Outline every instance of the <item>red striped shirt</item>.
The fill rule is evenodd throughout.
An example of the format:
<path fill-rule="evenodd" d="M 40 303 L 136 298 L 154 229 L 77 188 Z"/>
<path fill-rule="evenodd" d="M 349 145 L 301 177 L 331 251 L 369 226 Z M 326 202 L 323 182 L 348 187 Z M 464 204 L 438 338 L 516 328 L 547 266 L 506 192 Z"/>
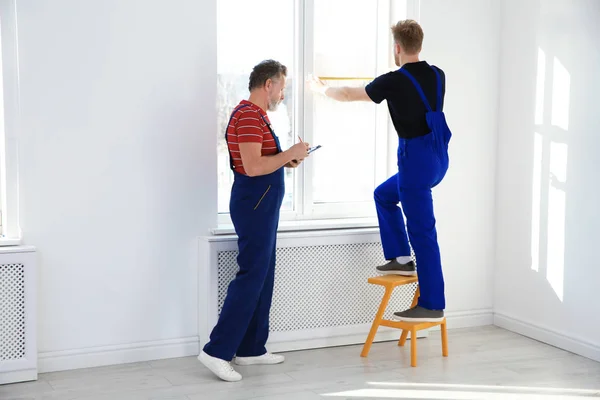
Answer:
<path fill-rule="evenodd" d="M 268 117 L 264 111 L 258 106 L 248 101 L 244 100 L 235 108 L 239 110 L 234 111 L 226 132 L 228 147 L 235 171 L 246 175 L 243 165 L 239 149 L 239 143 L 262 143 L 262 148 L 261 152 L 263 156 L 277 154 L 277 147 L 273 136 L 265 120 L 270 124 Z M 238 109 L 242 104 L 247 106 Z"/>

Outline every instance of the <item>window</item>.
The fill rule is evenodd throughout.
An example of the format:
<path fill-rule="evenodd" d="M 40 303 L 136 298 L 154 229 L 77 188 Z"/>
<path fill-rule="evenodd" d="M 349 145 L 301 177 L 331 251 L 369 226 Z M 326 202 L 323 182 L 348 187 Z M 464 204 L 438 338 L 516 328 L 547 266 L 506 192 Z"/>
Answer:
<path fill-rule="evenodd" d="M 18 78 L 16 14 L 16 2 L 12 1 L 0 2 L 0 150 L 0 245 L 11 245 L 18 244 L 20 236 L 18 209 L 18 173 L 17 157 L 18 153 L 17 142 L 18 98 Z"/>
<path fill-rule="evenodd" d="M 391 174 L 389 143 L 395 146 L 396 138 L 385 106 L 367 102 L 341 103 L 311 93 L 305 86 L 305 77 L 309 74 L 329 78 L 329 85 L 366 85 L 373 77 L 394 69 L 390 25 L 407 17 L 407 7 L 413 3 L 409 0 L 257 0 L 250 2 L 243 0 L 219 0 L 217 4 L 218 138 L 218 202 L 219 224 L 229 222 L 229 196 L 233 179 L 225 139 L 225 129 L 233 108 L 243 99 L 248 97 L 248 77 L 253 66 L 267 58 L 277 59 L 289 68 L 286 99 L 276 112 L 268 112 L 271 122 L 284 150 L 294 144 L 298 136 L 314 145 L 323 146 L 297 169 L 286 169 L 286 191 L 281 216 L 282 220 L 321 219 L 375 216 L 373 190 Z"/>

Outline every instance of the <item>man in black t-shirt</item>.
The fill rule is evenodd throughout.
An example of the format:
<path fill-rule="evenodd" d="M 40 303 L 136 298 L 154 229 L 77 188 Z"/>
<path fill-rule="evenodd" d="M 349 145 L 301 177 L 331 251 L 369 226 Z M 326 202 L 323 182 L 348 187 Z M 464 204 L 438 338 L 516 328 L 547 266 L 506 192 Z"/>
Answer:
<path fill-rule="evenodd" d="M 392 27 L 395 63 L 401 69 L 379 76 L 365 87 L 329 87 L 318 79 L 310 78 L 309 83 L 312 90 L 338 101 L 371 101 L 378 104 L 386 99 L 391 119 L 399 137 L 398 156 L 398 173 L 379 186 L 374 193 L 384 254 L 389 263 L 376 267 L 379 274 L 416 275 L 416 266 L 411 256 L 411 245 L 414 252 L 417 265 L 420 295 L 418 304 L 409 310 L 395 313 L 394 318 L 401 321 L 438 322 L 444 319 L 445 300 L 443 276 L 433 208 L 431 189 L 439 184 L 448 169 L 448 145 L 451 135 L 442 112 L 445 89 L 445 73 L 440 69 L 418 59 L 424 35 L 421 26 L 413 20 L 403 20 Z M 405 226 L 402 210 L 407 219 Z"/>

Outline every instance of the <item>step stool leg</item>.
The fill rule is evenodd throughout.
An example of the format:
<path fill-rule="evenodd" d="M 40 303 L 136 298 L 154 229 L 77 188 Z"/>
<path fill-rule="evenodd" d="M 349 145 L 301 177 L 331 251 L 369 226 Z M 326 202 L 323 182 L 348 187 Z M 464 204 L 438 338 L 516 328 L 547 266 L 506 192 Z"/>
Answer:
<path fill-rule="evenodd" d="M 413 327 L 411 330 L 411 366 L 416 368 L 417 364 L 417 332 L 416 328 Z"/>
<path fill-rule="evenodd" d="M 415 307 L 417 305 L 420 293 L 420 290 L 418 284 L 413 298 L 413 299 L 412 303 L 410 307 L 411 308 Z M 406 330 L 402 330 L 402 333 L 400 339 L 398 343 L 398 346 L 404 346 L 409 332 Z"/>
<path fill-rule="evenodd" d="M 386 309 L 390 299 L 393 290 L 394 289 L 390 287 L 386 287 L 385 292 L 379 307 L 378 311 L 374 320 L 367 339 L 364 345 L 361 353 L 361 357 L 366 357 L 370 350 L 371 346 L 384 315 Z"/>
<path fill-rule="evenodd" d="M 446 321 L 445 318 L 443 322 L 441 325 L 441 331 L 442 349 L 442 353 L 444 357 L 448 357 L 448 347 L 447 330 Z"/>
<path fill-rule="evenodd" d="M 413 298 L 413 301 L 410 307 L 411 308 L 415 307 L 418 303 L 418 302 L 420 295 L 420 288 L 417 283 L 417 287 Z"/>
<path fill-rule="evenodd" d="M 398 343 L 398 346 L 404 346 L 407 339 L 407 338 L 409 331 L 405 329 L 401 331 L 403 332 L 402 333 L 400 339 Z"/>

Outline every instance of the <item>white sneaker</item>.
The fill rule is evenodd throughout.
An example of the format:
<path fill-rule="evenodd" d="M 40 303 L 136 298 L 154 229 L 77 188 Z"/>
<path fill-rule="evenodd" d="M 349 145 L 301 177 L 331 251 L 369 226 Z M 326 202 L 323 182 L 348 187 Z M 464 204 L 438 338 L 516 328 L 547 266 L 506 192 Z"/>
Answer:
<path fill-rule="evenodd" d="M 244 366 L 251 365 L 271 365 L 283 363 L 285 359 L 284 355 L 273 354 L 268 352 L 260 356 L 248 357 L 236 357 L 234 360 L 235 364 Z"/>
<path fill-rule="evenodd" d="M 217 358 L 211 356 L 202 351 L 198 357 L 198 360 L 218 377 L 224 381 L 233 382 L 239 381 L 243 378 L 239 373 L 234 370 L 230 363 L 224 360 Z"/>

